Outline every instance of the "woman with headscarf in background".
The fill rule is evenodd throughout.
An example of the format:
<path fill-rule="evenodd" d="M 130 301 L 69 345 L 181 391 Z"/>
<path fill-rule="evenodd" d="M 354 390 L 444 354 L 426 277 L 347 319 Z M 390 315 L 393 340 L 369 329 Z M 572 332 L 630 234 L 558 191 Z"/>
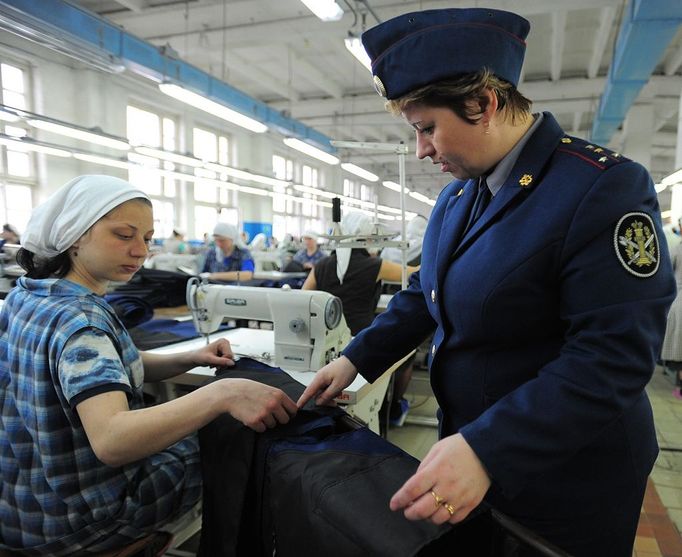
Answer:
<path fill-rule="evenodd" d="M 331 255 L 322 259 L 316 264 L 303 285 L 302 289 L 327 291 L 341 299 L 343 307 L 343 314 L 353 336 L 371 324 L 374 318 L 380 290 L 380 280 L 401 281 L 402 271 L 401 265 L 372 256 L 365 248 L 340 248 L 336 249 Z M 340 224 L 342 235 L 366 236 L 372 233 L 372 222 L 369 216 L 363 213 L 351 211 L 344 214 Z M 408 268 L 408 272 L 413 272 L 417 268 Z"/>
<path fill-rule="evenodd" d="M 8 295 L 0 313 L 0 494 L 0 549 L 30 550 L 32 555 L 71 556 L 119 548 L 163 527 L 192 508 L 200 499 L 202 484 L 198 442 L 194 432 L 225 412 L 257 432 L 287 421 L 296 411 L 295 405 L 281 390 L 243 379 L 220 379 L 172 401 L 145 409 L 142 390 L 144 381 L 163 381 L 197 366 L 234 366 L 233 353 L 228 340 L 221 339 L 194 351 L 164 355 L 139 352 L 104 296 L 111 281 L 128 281 L 143 264 L 154 232 L 151 201 L 144 193 L 122 180 L 107 176 L 82 176 L 67 183 L 32 212 L 17 259 L 27 272 Z"/>
<path fill-rule="evenodd" d="M 301 237 L 303 246 L 294 256 L 293 260 L 303 266 L 303 269 L 308 270 L 312 269 L 316 263 L 326 256 L 325 252 L 320 249 L 318 242 L 318 234 L 311 230 L 306 230 Z"/>
<path fill-rule="evenodd" d="M 234 225 L 219 221 L 214 228 L 213 235 L 215 243 L 214 249 L 208 249 L 200 277 L 221 281 L 247 281 L 252 279 L 255 268 L 255 263 L 249 251 L 243 244 L 237 229 Z"/>
<path fill-rule="evenodd" d="M 421 262 L 421 255 L 423 239 L 428 221 L 423 215 L 418 215 L 406 224 L 406 236 L 408 244 L 406 250 L 405 259 L 408 266 L 419 266 Z M 381 253 L 381 258 L 398 263 L 402 263 L 402 249 L 397 247 L 390 246 L 383 249 Z M 401 241 L 403 237 L 399 236 L 395 239 Z"/>
<path fill-rule="evenodd" d="M 408 401 L 404 396 L 411 381 L 414 361 L 416 356 L 412 355 L 395 371 L 393 389 L 389 397 L 388 393 L 381 412 L 385 412 L 385 405 L 389 403 L 390 397 L 390 405 L 388 412 L 390 424 L 399 427 L 403 425 L 407 416 L 410 406 Z M 405 260 L 408 266 L 419 266 L 421 262 L 421 254 L 424 235 L 428 221 L 424 216 L 418 215 L 407 223 L 406 230 L 407 247 L 405 251 Z M 381 251 L 381 258 L 395 263 L 402 264 L 402 248 L 388 246 Z M 394 294 L 401 289 L 401 285 L 388 284 L 382 291 L 387 294 Z M 401 241 L 403 236 L 398 236 L 396 240 Z"/>
<path fill-rule="evenodd" d="M 16 228 L 12 225 L 8 223 L 4 223 L 2 227 L 2 231 L 0 233 L 0 247 L 4 246 L 4 244 L 20 244 L 20 236 Z"/>

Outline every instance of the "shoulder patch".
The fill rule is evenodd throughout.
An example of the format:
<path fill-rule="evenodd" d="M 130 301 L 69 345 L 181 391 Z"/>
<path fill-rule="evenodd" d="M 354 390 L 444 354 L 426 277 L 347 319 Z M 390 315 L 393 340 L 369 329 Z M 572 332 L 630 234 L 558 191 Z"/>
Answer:
<path fill-rule="evenodd" d="M 640 212 L 632 212 L 624 215 L 617 223 L 614 233 L 614 247 L 618 259 L 625 269 L 634 276 L 645 278 L 653 276 L 659 268 L 660 256 L 659 245 L 655 227 L 651 218 L 648 214 Z"/>
<path fill-rule="evenodd" d="M 578 138 L 567 136 L 561 138 L 557 151 L 567 153 L 575 156 L 603 170 L 620 162 L 630 160 L 618 153 Z"/>

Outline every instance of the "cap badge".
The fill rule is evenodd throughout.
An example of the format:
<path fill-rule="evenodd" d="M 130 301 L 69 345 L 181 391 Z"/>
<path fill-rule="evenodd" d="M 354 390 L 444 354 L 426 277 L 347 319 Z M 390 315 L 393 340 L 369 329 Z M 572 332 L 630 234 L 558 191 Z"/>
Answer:
<path fill-rule="evenodd" d="M 561 137 L 561 142 L 567 144 L 572 142 L 572 140 L 568 137 L 563 137 L 562 139 Z"/>
<path fill-rule="evenodd" d="M 619 260 L 625 269 L 631 274 L 641 278 L 646 278 L 655 274 L 659 266 L 659 247 L 655 229 L 652 219 L 648 214 L 639 212 L 626 213 L 618 222 L 615 229 L 614 238 L 614 247 Z"/>
<path fill-rule="evenodd" d="M 378 94 L 383 97 L 387 97 L 387 93 L 384 85 L 380 78 L 378 76 L 374 75 L 373 77 L 373 81 L 374 87 Z"/>
<path fill-rule="evenodd" d="M 533 179 L 532 175 L 528 174 L 524 174 L 519 180 L 519 184 L 523 187 L 527 187 L 532 183 Z"/>

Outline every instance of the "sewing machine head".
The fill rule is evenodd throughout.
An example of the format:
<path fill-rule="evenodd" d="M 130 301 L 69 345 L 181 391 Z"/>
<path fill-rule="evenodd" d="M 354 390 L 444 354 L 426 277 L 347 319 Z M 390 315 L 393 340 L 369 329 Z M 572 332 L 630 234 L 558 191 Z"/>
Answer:
<path fill-rule="evenodd" d="M 192 313 L 195 326 L 200 333 L 207 334 L 217 330 L 224 318 L 268 321 L 273 323 L 275 348 L 275 366 L 285 370 L 300 371 L 315 371 L 337 357 L 350 340 L 350 332 L 343 316 L 341 301 L 333 295 L 321 291 L 299 290 L 208 284 L 202 284 L 194 277 L 187 283 L 187 303 Z"/>

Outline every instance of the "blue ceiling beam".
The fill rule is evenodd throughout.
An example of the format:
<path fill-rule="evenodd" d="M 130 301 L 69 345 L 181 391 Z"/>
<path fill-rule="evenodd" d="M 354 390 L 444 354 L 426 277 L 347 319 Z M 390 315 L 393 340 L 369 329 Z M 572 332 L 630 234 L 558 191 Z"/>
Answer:
<path fill-rule="evenodd" d="M 616 41 L 614 55 L 608 74 L 607 83 L 594 119 L 591 134 L 591 142 L 606 144 L 622 124 L 629 110 L 650 78 L 670 42 L 674 37 L 682 21 L 682 0 L 630 0 L 624 11 L 621 27 Z"/>
<path fill-rule="evenodd" d="M 330 143 L 330 138 L 296 120 L 286 117 L 266 104 L 219 80 L 200 69 L 172 56 L 163 49 L 138 38 L 91 12 L 61 0 L 0 0 L 0 28 L 10 31 L 61 52 L 72 51 L 71 55 L 85 60 L 90 55 L 100 67 L 108 67 L 113 71 L 125 69 L 160 83 L 166 80 L 186 88 L 263 123 L 286 136 L 300 139 L 330 153 L 335 153 L 336 149 Z"/>

